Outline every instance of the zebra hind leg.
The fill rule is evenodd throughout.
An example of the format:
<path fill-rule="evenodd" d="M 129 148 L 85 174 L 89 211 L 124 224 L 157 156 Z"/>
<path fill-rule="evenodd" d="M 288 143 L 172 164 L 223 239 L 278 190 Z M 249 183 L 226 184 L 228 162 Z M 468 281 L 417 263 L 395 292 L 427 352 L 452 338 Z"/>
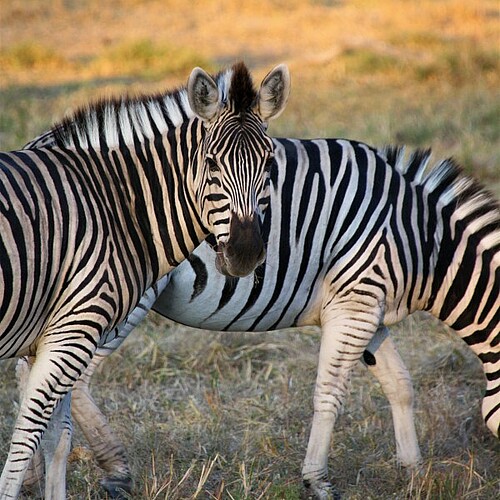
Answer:
<path fill-rule="evenodd" d="M 81 429 L 91 448 L 98 463 L 107 473 L 106 477 L 101 480 L 101 484 L 111 498 L 127 498 L 132 489 L 133 483 L 125 449 L 122 443 L 113 432 L 106 418 L 100 410 L 91 395 L 89 389 L 90 378 L 99 364 L 113 351 L 108 348 L 99 348 L 91 362 L 84 373 L 75 385 L 73 392 L 72 416 Z"/>
<path fill-rule="evenodd" d="M 23 489 L 29 494 L 42 497 L 44 489 L 44 464 L 43 455 L 40 449 L 37 449 L 28 467 L 23 483 Z M 30 371 L 34 359 L 24 356 L 19 358 L 16 367 L 16 376 L 19 392 L 19 401 L 23 400 L 27 384 Z"/>
<path fill-rule="evenodd" d="M 364 353 L 363 360 L 367 367 L 379 382 L 384 393 L 390 403 L 396 440 L 397 457 L 398 461 L 402 466 L 412 468 L 418 466 L 421 461 L 421 456 L 415 428 L 413 402 L 414 404 L 414 392 L 410 375 L 391 338 L 387 328 L 381 327 L 377 331 Z"/>
<path fill-rule="evenodd" d="M 50 420 L 41 442 L 41 447 L 44 456 L 46 477 L 45 486 L 45 499 L 58 499 L 65 498 L 66 488 L 66 467 L 71 445 L 72 426 L 71 419 L 71 392 L 68 392 L 59 403 L 55 409 Z"/>
<path fill-rule="evenodd" d="M 483 353 L 478 355 L 483 363 L 483 369 L 486 379 L 486 389 L 482 403 L 482 414 L 486 425 L 497 438 L 500 438 L 500 348 L 498 342 L 495 346 L 496 350 L 492 350 L 492 352 Z M 500 333 L 498 337 L 500 340 Z"/>
<path fill-rule="evenodd" d="M 170 280 L 170 276 L 166 275 L 145 292 L 139 303 L 123 323 L 116 328 L 109 336 L 112 340 L 106 342 L 103 346 L 98 348 L 93 359 L 74 387 L 73 398 L 72 415 L 84 434 L 100 466 L 106 471 L 107 476 L 100 482 L 111 498 L 123 498 L 123 495 L 131 492 L 133 485 L 132 478 L 124 446 L 112 430 L 105 417 L 96 404 L 91 395 L 89 389 L 90 380 L 98 365 L 120 346 L 130 333 L 144 318 L 156 300 Z"/>

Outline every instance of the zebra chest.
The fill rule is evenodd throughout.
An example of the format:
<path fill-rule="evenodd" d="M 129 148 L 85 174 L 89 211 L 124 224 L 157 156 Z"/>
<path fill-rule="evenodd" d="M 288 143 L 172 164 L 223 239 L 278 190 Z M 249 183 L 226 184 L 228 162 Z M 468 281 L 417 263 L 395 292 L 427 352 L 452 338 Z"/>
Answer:
<path fill-rule="evenodd" d="M 64 251 L 62 241 L 47 244 L 44 252 L 31 248 L 30 255 L 21 266 L 11 267 L 9 276 L 0 285 L 0 355 L 2 359 L 35 352 L 38 344 L 60 332 L 89 330 L 90 335 L 97 341 L 102 335 L 124 320 L 137 303 L 152 279 L 151 273 L 146 271 L 148 263 L 129 248 L 119 247 L 115 240 L 95 234 L 78 242 L 66 237 Z M 9 265 L 3 268 L 9 270 Z"/>

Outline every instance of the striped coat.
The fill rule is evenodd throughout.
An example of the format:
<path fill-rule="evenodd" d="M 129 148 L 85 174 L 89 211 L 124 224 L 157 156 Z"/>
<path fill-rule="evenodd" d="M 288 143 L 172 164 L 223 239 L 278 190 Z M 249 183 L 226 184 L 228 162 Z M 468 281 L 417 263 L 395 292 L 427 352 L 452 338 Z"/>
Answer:
<path fill-rule="evenodd" d="M 131 100 L 105 101 L 81 110 L 54 128 L 55 146 L 0 154 L 0 359 L 27 354 L 36 357 L 26 385 L 7 460 L 0 479 L 0 498 L 16 498 L 29 462 L 55 411 L 63 414 L 63 419 L 52 418 L 52 424 L 63 427 L 48 434 L 69 433 L 66 395 L 89 364 L 98 346 L 114 338 L 113 329 L 132 311 L 146 290 L 183 260 L 210 232 L 216 237 L 218 269 L 228 275 L 245 276 L 264 260 L 265 252 L 259 224 L 258 194 L 266 188 L 268 176 L 267 166 L 273 155 L 273 143 L 265 131 L 267 122 L 280 114 L 288 99 L 289 77 L 286 66 L 278 66 L 264 79 L 259 90 L 254 89 L 249 72 L 241 63 L 213 78 L 198 68 L 192 71 L 187 87 L 162 96 Z M 64 475 L 53 473 L 53 455 L 48 464 L 47 498 L 65 496 Z"/>

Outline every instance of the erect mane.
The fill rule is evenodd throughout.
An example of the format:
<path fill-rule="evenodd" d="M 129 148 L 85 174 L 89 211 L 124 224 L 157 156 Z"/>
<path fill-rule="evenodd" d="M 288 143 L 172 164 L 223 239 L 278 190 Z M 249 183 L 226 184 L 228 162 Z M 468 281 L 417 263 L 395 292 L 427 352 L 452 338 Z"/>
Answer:
<path fill-rule="evenodd" d="M 118 147 L 121 141 L 126 144 L 133 144 L 135 140 L 142 142 L 146 139 L 152 139 L 158 134 L 164 134 L 172 128 L 177 127 L 187 120 L 195 116 L 189 104 L 186 85 L 169 92 L 134 97 L 124 96 L 102 99 L 82 107 L 53 126 L 52 131 L 55 143 L 61 147 L 74 147 L 78 145 L 83 148 Z M 213 77 L 219 88 L 222 103 L 228 103 L 234 112 L 238 113 L 248 111 L 254 103 L 257 96 L 250 74 L 244 63 L 237 63 L 232 68 L 218 73 Z"/>
<path fill-rule="evenodd" d="M 428 167 L 431 155 L 431 150 L 416 150 L 406 158 L 404 147 L 386 147 L 380 151 L 390 165 L 404 176 L 406 180 L 415 185 L 420 185 L 424 190 L 438 198 L 440 204 L 445 205 L 453 204 L 458 216 L 462 219 L 470 218 L 474 219 L 484 227 L 488 226 L 489 232 L 492 236 L 491 246 L 500 246 L 500 205 L 496 198 L 477 181 L 469 176 L 463 174 L 461 167 L 451 158 L 446 159 Z"/>
<path fill-rule="evenodd" d="M 143 95 L 134 97 L 124 96 L 102 99 L 82 107 L 53 126 L 53 130 L 56 144 L 60 146 L 73 147 L 79 145 L 84 148 L 91 146 L 95 148 L 118 146 L 121 140 L 127 144 L 132 144 L 135 138 L 141 142 L 145 139 L 152 139 L 155 135 L 164 133 L 170 129 L 180 125 L 184 121 L 194 115 L 189 106 L 186 87 L 182 87 L 173 91 L 161 94 Z"/>
<path fill-rule="evenodd" d="M 232 70 L 231 83 L 229 93 L 229 99 L 235 113 L 244 113 L 250 110 L 255 103 L 257 98 L 257 92 L 254 86 L 249 70 L 243 62 L 239 62 L 233 66 Z"/>

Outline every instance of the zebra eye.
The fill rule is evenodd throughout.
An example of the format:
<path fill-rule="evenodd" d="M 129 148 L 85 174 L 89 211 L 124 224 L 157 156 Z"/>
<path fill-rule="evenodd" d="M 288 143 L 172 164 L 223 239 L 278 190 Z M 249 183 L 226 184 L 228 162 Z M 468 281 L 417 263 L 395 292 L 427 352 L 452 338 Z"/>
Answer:
<path fill-rule="evenodd" d="M 272 166 L 274 163 L 274 157 L 269 157 L 271 158 L 268 158 L 264 166 L 264 170 L 265 172 L 269 172 L 270 171 Z"/>
<path fill-rule="evenodd" d="M 207 162 L 208 168 L 211 173 L 219 172 L 220 170 L 220 169 L 217 163 L 211 158 L 207 158 L 206 160 Z"/>

